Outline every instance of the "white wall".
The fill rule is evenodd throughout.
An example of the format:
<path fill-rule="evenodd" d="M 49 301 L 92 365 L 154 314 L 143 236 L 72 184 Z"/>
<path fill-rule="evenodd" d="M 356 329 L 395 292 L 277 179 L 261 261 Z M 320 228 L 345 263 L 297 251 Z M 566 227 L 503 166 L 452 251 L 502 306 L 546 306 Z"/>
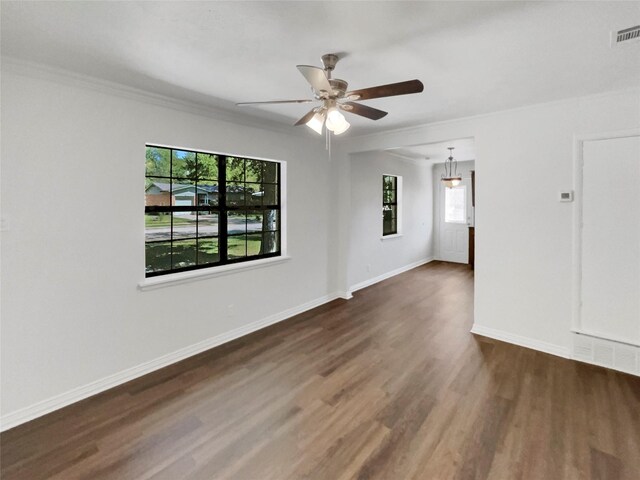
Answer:
<path fill-rule="evenodd" d="M 374 135 L 339 139 L 331 163 L 316 136 L 233 124 L 153 97 L 120 91 L 29 69 L 2 67 L 2 215 L 9 227 L 2 234 L 2 341 L 2 417 L 10 415 L 43 401 L 175 351 L 342 290 L 368 276 L 354 266 L 372 264 L 371 277 L 392 267 L 391 258 L 399 264 L 415 259 L 383 254 L 373 264 L 373 247 L 386 248 L 376 232 L 367 257 L 358 257 L 363 244 L 355 238 L 351 222 L 369 209 L 351 189 L 366 188 L 350 167 L 352 153 L 475 137 L 477 174 L 475 323 L 483 328 L 528 340 L 555 353 L 568 351 L 570 340 L 574 204 L 557 202 L 558 191 L 573 188 L 573 135 L 640 127 L 640 93 L 636 90 L 539 105 L 505 112 Z M 288 246 L 292 261 L 264 268 L 143 293 L 136 286 L 144 276 L 143 161 L 146 142 L 239 153 L 288 161 Z M 234 317 L 219 311 L 234 303 Z M 365 162 L 355 166 L 369 172 Z M 386 167 L 374 174 L 391 173 Z M 407 181 L 411 174 L 398 171 Z"/>
<path fill-rule="evenodd" d="M 351 157 L 350 245 L 348 259 L 348 279 L 350 287 L 361 286 L 371 280 L 407 266 L 431 258 L 433 254 L 432 236 L 433 220 L 433 203 L 431 165 L 426 162 L 422 165 L 414 161 L 406 160 L 378 151 L 356 154 Z M 382 239 L 382 174 L 398 175 L 402 177 L 402 236 Z"/>
<path fill-rule="evenodd" d="M 629 129 L 640 126 L 640 91 L 632 90 L 533 106 L 482 116 L 348 139 L 342 147 L 345 162 L 350 153 L 474 137 L 476 152 L 476 216 L 475 323 L 487 331 L 501 332 L 513 339 L 524 339 L 530 344 L 555 353 L 568 355 L 571 341 L 573 226 L 574 204 L 557 202 L 559 191 L 573 188 L 574 135 Z"/>
<path fill-rule="evenodd" d="M 330 237 L 336 200 L 326 193 L 334 187 L 323 140 L 299 130 L 274 131 L 220 121 L 213 112 L 190 113 L 188 108 L 164 100 L 32 68 L 2 64 L 2 216 L 8 223 L 8 230 L 2 232 L 2 371 L 2 414 L 4 418 L 40 402 L 210 338 L 334 293 L 335 261 L 337 254 Z M 151 291 L 140 291 L 136 286 L 144 277 L 144 151 L 147 142 L 278 159 L 287 161 L 288 252 L 292 260 L 263 268 Z M 229 304 L 234 304 L 233 317 L 226 313 Z"/>

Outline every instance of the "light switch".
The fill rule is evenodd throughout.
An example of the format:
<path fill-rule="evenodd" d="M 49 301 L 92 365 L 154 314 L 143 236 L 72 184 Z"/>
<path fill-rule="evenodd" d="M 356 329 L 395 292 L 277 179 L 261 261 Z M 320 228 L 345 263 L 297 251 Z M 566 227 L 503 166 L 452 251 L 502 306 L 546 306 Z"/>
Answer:
<path fill-rule="evenodd" d="M 559 197 L 559 201 L 562 202 L 572 202 L 574 198 L 574 192 L 571 190 L 567 191 L 564 191 L 560 192 Z"/>

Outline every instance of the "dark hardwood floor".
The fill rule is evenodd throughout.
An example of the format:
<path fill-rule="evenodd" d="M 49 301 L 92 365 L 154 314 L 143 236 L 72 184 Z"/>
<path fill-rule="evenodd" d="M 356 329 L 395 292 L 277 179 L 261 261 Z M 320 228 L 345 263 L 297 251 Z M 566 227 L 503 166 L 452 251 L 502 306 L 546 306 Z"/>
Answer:
<path fill-rule="evenodd" d="M 433 262 L 358 292 L 351 301 L 339 300 L 121 386 L 1 434 L 1 479 L 276 479 L 428 479 L 606 479 L 611 480 L 640 479 L 640 378 L 575 362 L 470 334 L 473 304 L 472 272 L 465 266 Z"/>

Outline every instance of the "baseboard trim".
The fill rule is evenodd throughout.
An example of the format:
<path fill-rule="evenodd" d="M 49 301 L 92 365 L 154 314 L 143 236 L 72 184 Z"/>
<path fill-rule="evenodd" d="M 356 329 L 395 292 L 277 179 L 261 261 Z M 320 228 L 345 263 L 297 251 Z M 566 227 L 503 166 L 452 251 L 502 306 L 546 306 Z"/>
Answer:
<path fill-rule="evenodd" d="M 12 428 L 112 388 L 215 347 L 262 329 L 339 298 L 345 298 L 345 291 L 332 293 L 232 330 L 218 335 L 157 358 L 68 391 L 5 415 L 0 418 L 0 431 L 4 431 Z"/>
<path fill-rule="evenodd" d="M 474 323 L 471 330 L 471 333 L 498 340 L 550 354 L 564 358 L 571 358 L 570 352 L 569 348 L 533 339 L 508 332 L 479 325 Z"/>
<path fill-rule="evenodd" d="M 351 298 L 351 293 L 375 284 L 387 279 L 423 265 L 431 262 L 435 259 L 432 256 L 404 266 L 367 280 L 358 283 L 350 287 L 349 292 L 349 298 Z"/>
<path fill-rule="evenodd" d="M 337 294 L 338 298 L 341 298 L 347 300 L 353 298 L 352 292 L 350 291 L 342 291 Z"/>

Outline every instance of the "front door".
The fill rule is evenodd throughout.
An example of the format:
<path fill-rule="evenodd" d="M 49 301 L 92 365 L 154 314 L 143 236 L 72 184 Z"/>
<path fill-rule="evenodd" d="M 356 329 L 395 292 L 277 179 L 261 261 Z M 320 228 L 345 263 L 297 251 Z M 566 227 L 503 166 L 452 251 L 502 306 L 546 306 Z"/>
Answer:
<path fill-rule="evenodd" d="M 470 179 L 464 178 L 460 185 L 448 189 L 440 181 L 439 224 L 439 259 L 444 261 L 460 263 L 468 263 L 469 232 L 468 228 L 472 223 L 471 192 Z"/>

